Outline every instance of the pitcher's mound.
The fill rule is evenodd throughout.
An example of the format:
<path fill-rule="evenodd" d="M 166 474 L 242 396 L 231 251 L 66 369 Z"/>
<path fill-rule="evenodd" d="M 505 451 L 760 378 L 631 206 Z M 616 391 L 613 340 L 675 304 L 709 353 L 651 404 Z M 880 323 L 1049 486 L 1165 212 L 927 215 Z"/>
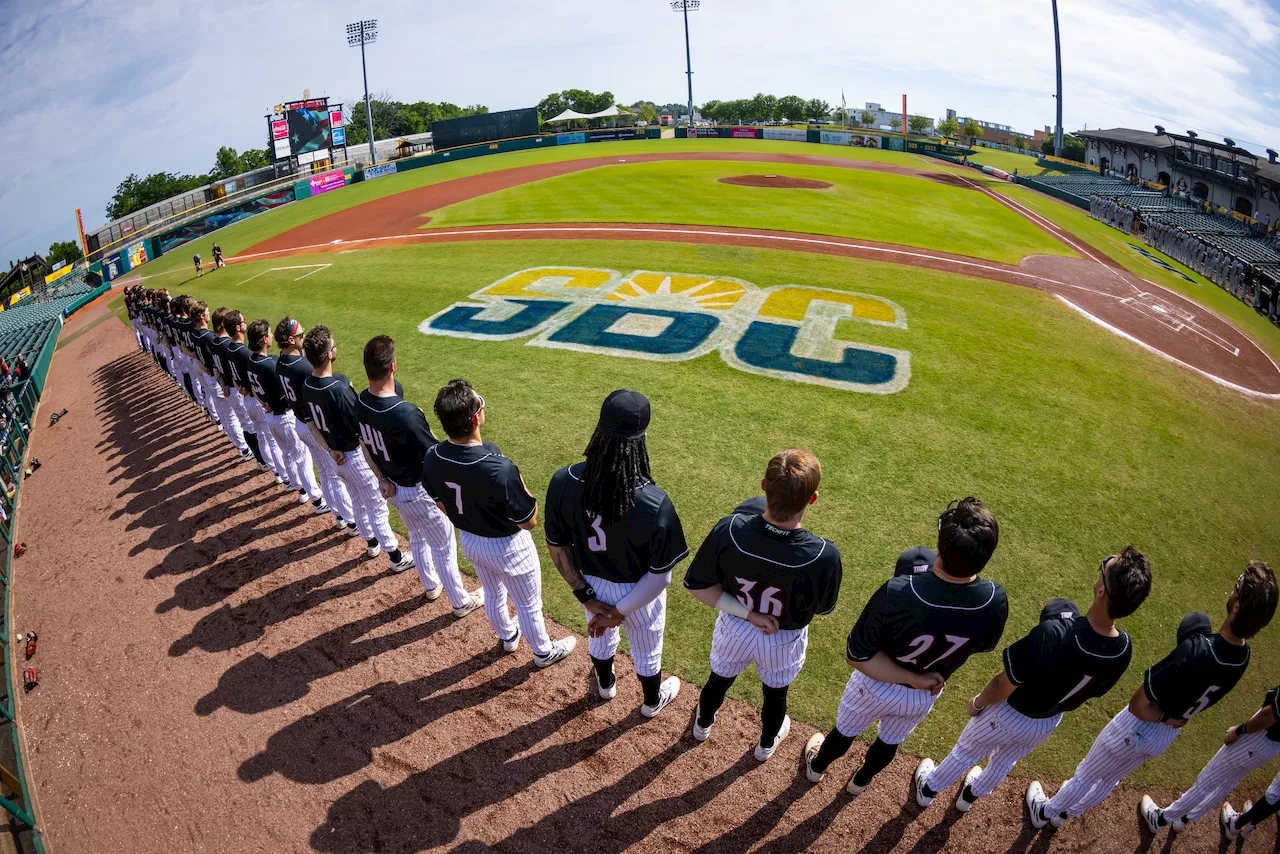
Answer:
<path fill-rule="evenodd" d="M 721 183 L 755 187 L 797 189 L 824 189 L 834 186 L 828 182 L 778 175 L 756 175 L 748 175 L 732 176 L 719 179 Z"/>

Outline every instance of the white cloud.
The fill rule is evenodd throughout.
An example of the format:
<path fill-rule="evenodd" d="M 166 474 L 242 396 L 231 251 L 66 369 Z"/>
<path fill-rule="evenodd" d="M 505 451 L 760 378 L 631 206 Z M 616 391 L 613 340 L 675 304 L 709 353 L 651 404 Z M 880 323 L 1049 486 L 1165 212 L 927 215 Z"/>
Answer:
<path fill-rule="evenodd" d="M 74 234 L 73 208 L 84 207 L 87 225 L 97 225 L 117 182 L 129 172 L 205 172 L 218 145 L 265 146 L 264 115 L 274 103 L 301 96 L 303 89 L 348 100 L 361 92 L 358 52 L 345 46 L 344 25 L 361 13 L 380 18 L 380 40 L 368 51 L 370 85 L 401 99 L 483 103 L 496 110 L 528 105 L 561 88 L 611 89 L 621 100 L 685 101 L 684 30 L 666 0 L 598 0 L 589 4 L 533 4 L 516 0 L 471 0 L 467 3 L 379 0 L 362 10 L 337 0 L 97 1 L 47 3 L 7 3 L 0 24 L 0 91 L 5 93 L 7 131 L 0 139 L 0 262 Z M 690 16 L 696 101 L 749 96 L 759 91 L 817 96 L 837 104 L 843 87 L 852 106 L 869 100 L 896 106 L 907 92 L 911 110 L 939 117 L 947 108 L 1028 131 L 1054 121 L 1053 31 L 1048 4 L 1023 0 L 923 0 L 873 4 L 831 0 L 707 0 Z M 1280 103 L 1274 93 L 1280 14 L 1259 0 L 1072 0 L 1061 3 L 1066 127 L 1167 125 L 1272 146 L 1280 142 Z"/>

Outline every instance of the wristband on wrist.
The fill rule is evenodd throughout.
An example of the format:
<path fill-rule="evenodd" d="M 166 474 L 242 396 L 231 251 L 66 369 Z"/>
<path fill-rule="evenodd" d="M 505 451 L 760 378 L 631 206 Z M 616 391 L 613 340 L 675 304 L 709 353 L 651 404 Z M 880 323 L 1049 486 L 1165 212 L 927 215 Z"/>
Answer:
<path fill-rule="evenodd" d="M 1236 726 L 1235 730 L 1237 737 L 1249 734 L 1248 733 L 1247 727 L 1248 725 L 1248 720 Z"/>
<path fill-rule="evenodd" d="M 588 602 L 596 598 L 596 591 L 588 584 L 573 591 L 575 598 L 584 605 Z"/>

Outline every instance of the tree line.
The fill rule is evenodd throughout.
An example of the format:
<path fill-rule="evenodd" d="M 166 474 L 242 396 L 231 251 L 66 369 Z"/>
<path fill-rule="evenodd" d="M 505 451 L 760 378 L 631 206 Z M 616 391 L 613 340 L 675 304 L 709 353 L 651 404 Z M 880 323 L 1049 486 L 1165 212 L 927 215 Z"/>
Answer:
<path fill-rule="evenodd" d="M 142 178 L 132 172 L 119 183 L 112 198 L 106 206 L 105 213 L 109 220 L 116 220 L 136 211 L 181 194 L 271 164 L 272 156 L 269 149 L 249 149 L 239 152 L 232 146 L 221 146 L 216 152 L 214 165 L 206 174 L 188 175 L 169 172 L 157 172 Z"/>

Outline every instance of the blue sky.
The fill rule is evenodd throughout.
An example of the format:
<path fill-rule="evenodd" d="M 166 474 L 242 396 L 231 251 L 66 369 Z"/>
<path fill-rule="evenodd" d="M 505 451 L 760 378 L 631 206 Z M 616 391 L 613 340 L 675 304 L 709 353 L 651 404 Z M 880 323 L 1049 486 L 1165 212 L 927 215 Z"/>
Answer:
<path fill-rule="evenodd" d="M 527 106 L 562 88 L 610 89 L 621 102 L 685 100 L 683 31 L 667 0 L 600 0 L 571 4 L 481 0 L 371 0 L 367 2 L 224 0 L 209 2 L 0 0 L 0 83 L 7 129 L 0 141 L 0 264 L 75 235 L 74 208 L 82 207 L 87 229 L 105 223 L 104 208 L 118 182 L 130 172 L 206 172 L 223 143 L 240 149 L 266 145 L 264 115 L 276 102 L 301 97 L 303 88 L 349 102 L 361 93 L 359 54 L 345 45 L 344 25 L 358 15 L 380 19 L 380 38 L 369 54 L 370 87 L 399 99 L 484 103 L 493 110 Z M 896 106 L 905 91 L 911 111 L 940 117 L 947 108 L 1029 132 L 1053 121 L 1053 46 L 1049 0 L 900 0 L 895 4 L 838 0 L 705 0 L 692 19 L 695 102 L 749 96 L 759 91 L 820 97 L 837 104 L 844 89 L 851 107 L 869 101 Z M 1229 136 L 1257 150 L 1280 143 L 1280 0 L 1061 0 L 1066 128 L 1164 125 L 1171 130 L 1195 129 L 1205 136 Z"/>

